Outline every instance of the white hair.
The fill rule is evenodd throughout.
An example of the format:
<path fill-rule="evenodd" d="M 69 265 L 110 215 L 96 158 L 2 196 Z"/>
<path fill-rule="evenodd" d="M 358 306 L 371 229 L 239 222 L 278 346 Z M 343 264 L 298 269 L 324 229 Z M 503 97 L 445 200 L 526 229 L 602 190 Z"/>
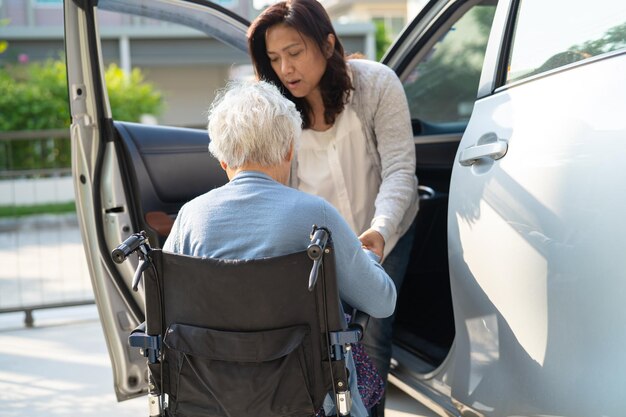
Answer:
<path fill-rule="evenodd" d="M 284 97 L 274 85 L 264 81 L 240 81 L 229 83 L 218 95 L 210 107 L 208 119 L 209 151 L 217 159 L 225 162 L 230 168 L 237 169 L 250 162 L 266 167 L 278 165 L 285 160 L 292 144 L 296 150 L 302 130 L 302 119 L 294 103 Z"/>

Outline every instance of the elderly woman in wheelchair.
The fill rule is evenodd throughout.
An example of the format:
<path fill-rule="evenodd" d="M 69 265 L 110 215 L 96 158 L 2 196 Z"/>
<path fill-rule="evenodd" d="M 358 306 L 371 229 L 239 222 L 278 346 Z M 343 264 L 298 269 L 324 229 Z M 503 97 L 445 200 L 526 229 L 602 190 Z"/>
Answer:
<path fill-rule="evenodd" d="M 396 290 L 392 281 L 381 267 L 377 256 L 361 246 L 360 241 L 334 207 L 322 199 L 286 186 L 290 173 L 290 166 L 301 132 L 301 118 L 293 103 L 283 97 L 276 87 L 266 82 L 232 83 L 218 95 L 209 112 L 209 152 L 219 160 L 229 179 L 228 183 L 188 202 L 181 209 L 162 250 L 142 251 L 153 267 L 145 269 L 147 335 L 152 341 L 136 341 L 134 345 L 160 347 L 150 360 L 151 390 L 159 396 L 160 414 L 175 416 L 307 416 L 329 414 L 365 416 L 380 394 L 376 376 L 358 342 L 364 329 L 347 325 L 343 312 L 348 307 L 378 318 L 390 316 L 395 308 Z M 354 357 L 360 362 L 355 370 Z"/>

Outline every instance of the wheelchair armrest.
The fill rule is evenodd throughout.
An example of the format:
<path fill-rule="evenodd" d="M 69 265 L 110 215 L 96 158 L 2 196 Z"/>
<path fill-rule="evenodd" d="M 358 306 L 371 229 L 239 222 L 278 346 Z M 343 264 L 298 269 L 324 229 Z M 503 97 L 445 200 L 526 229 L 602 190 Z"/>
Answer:
<path fill-rule="evenodd" d="M 359 341 L 362 339 L 370 317 L 367 313 L 354 309 L 352 313 L 350 322 L 348 325 L 349 329 L 359 331 L 359 335 L 358 339 Z"/>
<path fill-rule="evenodd" d="M 170 233 L 174 223 L 174 220 L 163 211 L 151 211 L 146 213 L 144 217 L 148 225 L 154 230 L 155 230 L 160 237 L 167 237 Z"/>

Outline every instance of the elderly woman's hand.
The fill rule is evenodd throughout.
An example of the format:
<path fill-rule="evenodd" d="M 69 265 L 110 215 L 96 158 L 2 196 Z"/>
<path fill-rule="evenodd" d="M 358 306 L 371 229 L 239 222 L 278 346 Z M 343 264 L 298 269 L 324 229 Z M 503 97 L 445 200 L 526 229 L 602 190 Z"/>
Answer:
<path fill-rule="evenodd" d="M 359 236 L 359 240 L 361 241 L 363 247 L 371 251 L 375 254 L 382 260 L 385 243 L 383 236 L 379 232 L 372 229 L 369 229 Z"/>

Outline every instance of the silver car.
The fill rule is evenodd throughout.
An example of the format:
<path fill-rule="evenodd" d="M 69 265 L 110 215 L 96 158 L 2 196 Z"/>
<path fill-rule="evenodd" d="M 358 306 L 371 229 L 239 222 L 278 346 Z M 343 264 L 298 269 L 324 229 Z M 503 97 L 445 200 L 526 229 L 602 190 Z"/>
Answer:
<path fill-rule="evenodd" d="M 431 0 L 382 58 L 403 81 L 411 110 L 422 198 L 412 258 L 398 302 L 391 381 L 441 416 L 626 416 L 626 352 L 626 220 L 626 95 L 626 3 L 622 0 L 549 0 Z M 167 235 L 166 225 L 184 202 L 228 181 L 216 162 L 208 155 L 206 130 L 131 123 L 113 119 L 103 75 L 106 57 L 111 46 L 97 28 L 103 18 L 148 19 L 167 33 L 176 24 L 232 50 L 232 62 L 243 69 L 247 63 L 245 34 L 248 22 L 225 9 L 205 1 L 165 0 L 64 0 L 66 52 L 72 121 L 73 171 L 80 225 L 96 299 L 113 367 L 115 388 L 119 401 L 145 394 L 145 359 L 127 346 L 128 332 L 144 319 L 142 296 L 130 290 L 134 269 L 132 262 L 118 265 L 110 261 L 110 251 L 134 231 L 147 230 L 154 245 L 160 245 Z M 208 79 L 196 78 L 196 86 L 211 85 Z"/>

